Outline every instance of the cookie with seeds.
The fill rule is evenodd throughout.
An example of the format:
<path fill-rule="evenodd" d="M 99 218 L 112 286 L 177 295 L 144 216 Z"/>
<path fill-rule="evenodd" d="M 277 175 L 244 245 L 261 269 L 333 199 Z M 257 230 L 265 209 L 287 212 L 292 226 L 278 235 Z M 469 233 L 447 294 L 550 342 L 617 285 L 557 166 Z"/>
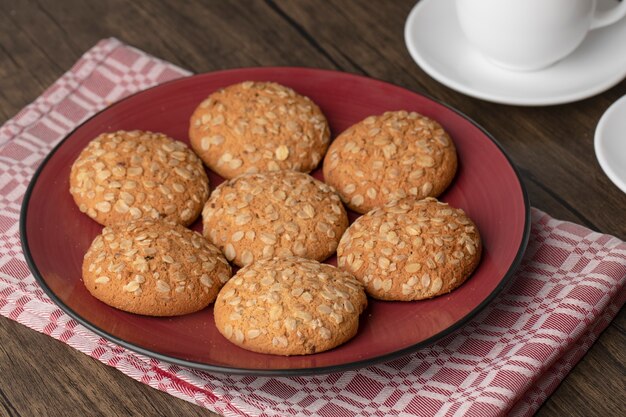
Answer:
<path fill-rule="evenodd" d="M 103 228 L 102 233 L 95 238 L 84 258 L 82 270 L 84 284 L 92 295 L 110 306 L 132 313 L 154 316 L 175 316 L 194 312 L 204 308 L 214 301 L 220 288 L 231 276 L 230 266 L 219 250 L 198 233 L 172 222 L 145 220 L 139 220 L 124 224 L 118 224 Z"/>
<path fill-rule="evenodd" d="M 287 169 L 305 172 L 310 172 L 319 164 L 328 146 L 330 135 L 329 127 L 325 117 L 318 106 L 307 97 L 300 95 L 290 88 L 271 82 L 246 81 L 214 92 L 198 106 L 191 117 L 189 134 L 192 147 L 210 169 L 229 180 L 240 174 L 283 170 Z"/>
<path fill-rule="evenodd" d="M 293 171 L 278 171 L 269 173 L 245 174 L 220 184 L 212 193 L 203 210 L 204 234 L 210 241 L 221 249 L 228 260 L 240 266 L 246 265 L 256 260 L 280 257 L 298 256 L 322 261 L 335 252 L 339 240 L 348 225 L 347 214 L 338 196 L 331 187 L 315 179 L 307 174 Z"/>
<path fill-rule="evenodd" d="M 118 131 L 113 133 L 103 133 L 89 143 L 72 165 L 70 176 L 70 191 L 81 212 L 85 213 L 100 224 L 107 225 L 145 218 L 171 220 L 186 225 L 191 224 L 198 216 L 208 196 L 209 181 L 201 161 L 186 145 L 163 134 L 141 131 Z"/>
<path fill-rule="evenodd" d="M 414 198 L 405 198 L 371 211 L 357 219 L 348 229 L 341 239 L 337 251 L 339 267 L 351 273 L 363 283 L 368 294 L 376 299 L 406 301 L 426 299 L 450 292 L 462 284 L 479 264 L 482 248 L 479 232 L 476 226 L 463 210 L 452 207 L 433 198 L 418 200 Z"/>
<path fill-rule="evenodd" d="M 351 209 L 360 213 L 365 213 L 388 202 L 409 196 L 414 196 L 418 198 L 437 197 L 449 186 L 455 175 L 457 167 L 457 158 L 454 142 L 438 122 L 414 112 L 394 111 L 369 117 L 347 129 L 332 142 L 324 160 L 323 169 L 325 181 L 336 188 L 343 201 Z"/>
<path fill-rule="evenodd" d="M 367 299 L 361 284 L 351 275 L 332 266 L 303 258 L 293 257 L 258 261 L 241 269 L 221 290 L 215 303 L 214 315 L 217 328 L 229 341 L 245 349 L 257 352 L 280 355 L 303 355 L 326 351 L 346 342 L 356 334 L 359 322 L 359 316 L 367 306 Z"/>

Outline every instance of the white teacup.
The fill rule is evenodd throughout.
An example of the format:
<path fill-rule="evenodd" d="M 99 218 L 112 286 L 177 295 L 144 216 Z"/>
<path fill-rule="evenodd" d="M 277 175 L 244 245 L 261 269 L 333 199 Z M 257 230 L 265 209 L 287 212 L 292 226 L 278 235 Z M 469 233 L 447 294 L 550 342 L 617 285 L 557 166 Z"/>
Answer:
<path fill-rule="evenodd" d="M 461 28 L 471 43 L 491 61 L 499 66 L 513 70 L 528 71 L 542 69 L 565 57 L 577 48 L 590 30 L 609 25 L 621 19 L 626 13 L 626 0 L 609 10 L 603 11 L 596 10 L 597 0 L 456 0 L 456 8 Z"/>

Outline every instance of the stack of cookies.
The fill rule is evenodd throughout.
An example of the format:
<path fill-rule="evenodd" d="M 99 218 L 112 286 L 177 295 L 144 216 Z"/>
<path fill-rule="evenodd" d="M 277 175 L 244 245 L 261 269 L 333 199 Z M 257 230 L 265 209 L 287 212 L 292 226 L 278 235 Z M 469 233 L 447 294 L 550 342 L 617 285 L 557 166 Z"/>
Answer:
<path fill-rule="evenodd" d="M 191 148 L 164 135 L 141 131 L 106 133 L 91 141 L 71 168 L 70 191 L 80 210 L 105 227 L 84 256 L 83 277 L 87 289 L 97 298 L 114 307 L 133 313 L 160 316 L 187 314 L 202 309 L 214 301 L 215 324 L 222 335 L 240 347 L 257 352 L 284 355 L 309 354 L 331 349 L 351 339 L 358 331 L 360 314 L 367 308 L 367 295 L 380 300 L 411 301 L 434 297 L 454 290 L 469 277 L 479 263 L 482 245 L 476 226 L 463 211 L 435 199 L 451 184 L 458 164 L 454 143 L 438 122 L 413 112 L 395 111 L 368 117 L 340 134 L 331 144 L 329 124 L 320 108 L 308 98 L 277 83 L 248 81 L 216 91 L 201 103 L 191 116 L 189 132 Z M 209 193 L 209 181 L 201 162 L 227 180 Z M 184 227 L 192 224 L 202 212 L 203 236 Z M 323 161 L 324 182 L 307 175 Z M 345 207 L 363 215 L 350 225 Z M 338 267 L 320 263 L 337 253 Z M 232 278 L 230 263 L 240 268 Z"/>

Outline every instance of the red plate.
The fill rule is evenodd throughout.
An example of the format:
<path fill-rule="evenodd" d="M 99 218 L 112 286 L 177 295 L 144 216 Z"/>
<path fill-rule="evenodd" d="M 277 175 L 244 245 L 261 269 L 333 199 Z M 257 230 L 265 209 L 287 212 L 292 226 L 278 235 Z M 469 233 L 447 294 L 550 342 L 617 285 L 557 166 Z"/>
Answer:
<path fill-rule="evenodd" d="M 384 82 L 345 73 L 303 68 L 250 68 L 203 74 L 167 83 L 137 94 L 114 104 L 82 124 L 55 148 L 37 171 L 26 193 L 21 216 L 21 233 L 24 252 L 35 277 L 46 292 L 64 311 L 91 330 L 116 343 L 142 354 L 185 366 L 226 373 L 278 375 L 298 375 L 345 370 L 395 358 L 423 347 L 447 335 L 464 324 L 487 304 L 505 285 L 521 259 L 529 234 L 529 203 L 523 186 L 515 169 L 501 148 L 485 131 L 459 112 L 424 96 Z M 137 129 L 163 132 L 186 143 L 190 115 L 199 102 L 216 89 L 245 80 L 272 80 L 291 87 L 315 101 L 327 116 L 334 135 L 369 115 L 400 109 L 416 111 L 439 121 L 456 142 L 460 163 L 456 179 L 442 199 L 465 210 L 477 223 L 484 242 L 484 254 L 478 269 L 466 283 L 450 294 L 426 301 L 402 303 L 370 300 L 370 306 L 363 315 L 358 335 L 346 344 L 330 351 L 307 356 L 283 357 L 249 352 L 230 343 L 218 333 L 214 325 L 212 307 L 194 314 L 173 318 L 151 318 L 123 312 L 103 304 L 88 293 L 81 280 L 81 265 L 84 254 L 101 227 L 79 211 L 69 193 L 68 181 L 71 164 L 88 142 L 102 132 Z M 211 173 L 211 187 L 223 180 Z M 202 222 L 196 221 L 193 229 L 200 230 Z"/>

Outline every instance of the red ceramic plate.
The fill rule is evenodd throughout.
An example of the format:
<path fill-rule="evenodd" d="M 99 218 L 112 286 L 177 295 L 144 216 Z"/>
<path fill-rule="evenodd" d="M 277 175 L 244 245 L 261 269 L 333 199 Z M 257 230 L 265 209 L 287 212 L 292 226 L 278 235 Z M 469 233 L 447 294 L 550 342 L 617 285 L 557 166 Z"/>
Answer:
<path fill-rule="evenodd" d="M 28 263 L 41 286 L 58 305 L 76 320 L 103 337 L 137 352 L 173 363 L 211 371 L 246 374 L 297 375 L 345 370 L 395 358 L 423 347 L 449 334 L 466 322 L 481 309 L 503 288 L 521 259 L 529 233 L 529 205 L 524 188 L 515 169 L 501 148 L 485 131 L 459 112 L 429 98 L 387 83 L 346 73 L 302 68 L 250 68 L 203 74 L 167 83 L 137 94 L 114 104 L 82 124 L 56 147 L 39 168 L 28 189 L 22 208 L 21 231 L 23 247 Z M 291 87 L 315 101 L 328 118 L 334 136 L 369 115 L 400 109 L 416 111 L 439 121 L 450 134 L 457 146 L 460 163 L 455 181 L 441 199 L 464 209 L 477 223 L 484 241 L 484 253 L 481 263 L 471 278 L 452 294 L 420 302 L 385 302 L 372 300 L 363 316 L 357 336 L 344 345 L 330 351 L 307 356 L 283 357 L 249 352 L 230 343 L 218 333 L 214 324 L 212 307 L 193 314 L 174 318 L 151 318 L 123 312 L 103 304 L 88 293 L 81 280 L 81 265 L 84 254 L 101 227 L 79 211 L 69 193 L 68 179 L 72 163 L 88 142 L 102 132 L 135 129 L 163 132 L 186 143 L 190 114 L 201 100 L 216 89 L 245 80 L 272 80 Z M 223 180 L 210 172 L 211 187 Z M 193 228 L 200 231 L 201 222 L 197 221 Z M 320 169 L 314 174 L 321 179 Z"/>

